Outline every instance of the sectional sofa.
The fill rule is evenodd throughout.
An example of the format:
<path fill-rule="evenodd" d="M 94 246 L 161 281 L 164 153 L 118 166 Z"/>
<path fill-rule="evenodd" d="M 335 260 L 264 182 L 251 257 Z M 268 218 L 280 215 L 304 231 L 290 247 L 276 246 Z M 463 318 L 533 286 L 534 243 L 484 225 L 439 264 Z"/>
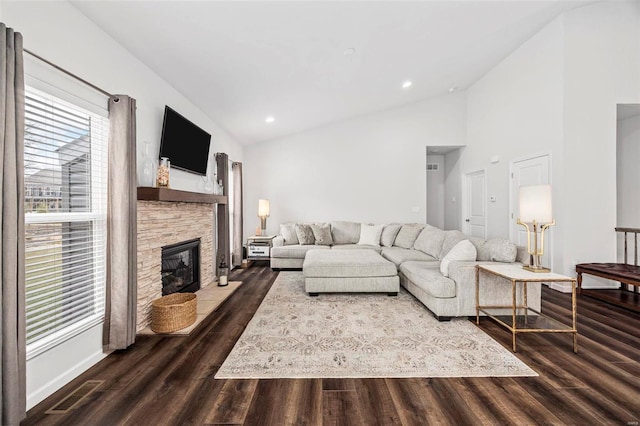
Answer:
<path fill-rule="evenodd" d="M 302 269 L 306 253 L 312 250 L 336 250 L 367 249 L 374 250 L 396 265 L 401 285 L 420 301 L 441 321 L 454 317 L 475 316 L 475 273 L 477 264 L 499 262 L 504 263 L 525 262 L 528 258 L 526 251 L 507 240 L 495 238 L 487 240 L 474 237 L 468 237 L 458 230 L 445 231 L 429 225 L 419 224 L 403 224 L 373 225 L 354 222 L 337 221 L 329 223 L 289 223 L 281 225 L 281 232 L 273 241 L 270 260 L 272 269 Z M 483 273 L 480 289 L 481 303 L 487 305 L 511 305 L 511 287 L 502 279 Z M 540 311 L 541 290 L 539 285 L 529 285 L 527 295 L 528 306 Z M 519 291 L 518 302 L 522 302 L 523 295 Z"/>

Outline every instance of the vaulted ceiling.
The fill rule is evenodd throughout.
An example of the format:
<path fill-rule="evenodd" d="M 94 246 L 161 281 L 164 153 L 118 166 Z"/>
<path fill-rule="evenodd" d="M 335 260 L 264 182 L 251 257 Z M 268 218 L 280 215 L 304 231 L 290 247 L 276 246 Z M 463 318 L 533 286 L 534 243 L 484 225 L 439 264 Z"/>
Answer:
<path fill-rule="evenodd" d="M 240 142 L 246 144 L 278 138 L 326 124 L 444 94 L 451 90 L 464 90 L 556 16 L 566 10 L 582 6 L 590 1 L 381 1 L 374 2 L 344 1 L 255 2 L 226 1 L 74 1 L 74 6 L 189 99 Z M 407 80 L 412 83 L 410 87 L 401 87 Z M 266 117 L 273 117 L 273 122 L 267 124 Z"/>

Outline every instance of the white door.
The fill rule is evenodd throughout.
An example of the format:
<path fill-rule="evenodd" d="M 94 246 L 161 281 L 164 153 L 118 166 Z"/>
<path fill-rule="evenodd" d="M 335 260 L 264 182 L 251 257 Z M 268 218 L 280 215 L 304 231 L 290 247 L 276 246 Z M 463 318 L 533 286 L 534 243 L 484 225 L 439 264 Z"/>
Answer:
<path fill-rule="evenodd" d="M 510 217 L 511 225 L 510 236 L 512 241 L 521 246 L 526 246 L 527 242 L 527 232 L 523 226 L 516 223 L 519 216 L 519 190 L 520 186 L 543 184 L 550 184 L 550 156 L 547 154 L 511 162 L 510 167 L 511 171 L 510 198 L 511 213 Z M 552 227 L 545 230 L 544 247 L 544 253 L 541 260 L 544 266 L 551 267 L 551 237 Z"/>
<path fill-rule="evenodd" d="M 463 210 L 463 215 L 464 221 L 462 230 L 466 235 L 478 237 L 482 238 L 486 238 L 486 208 L 485 195 L 486 191 L 485 174 L 485 170 L 479 170 L 474 172 L 468 173 L 464 175 L 464 190 L 463 199 L 464 203 Z"/>

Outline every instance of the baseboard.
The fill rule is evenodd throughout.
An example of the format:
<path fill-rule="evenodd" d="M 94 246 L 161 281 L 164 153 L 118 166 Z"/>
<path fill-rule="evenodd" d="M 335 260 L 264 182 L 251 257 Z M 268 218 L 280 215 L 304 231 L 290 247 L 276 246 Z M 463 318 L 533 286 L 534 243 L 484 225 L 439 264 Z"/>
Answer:
<path fill-rule="evenodd" d="M 39 403 L 60 389 L 68 383 L 109 355 L 109 353 L 104 353 L 101 351 L 97 351 L 96 353 L 85 359 L 80 363 L 67 370 L 39 388 L 28 394 L 26 399 L 27 411 Z"/>
<path fill-rule="evenodd" d="M 572 291 L 572 284 L 569 282 L 553 282 L 549 283 L 546 283 L 547 286 L 552 289 L 559 292 L 564 293 L 571 293 Z"/>

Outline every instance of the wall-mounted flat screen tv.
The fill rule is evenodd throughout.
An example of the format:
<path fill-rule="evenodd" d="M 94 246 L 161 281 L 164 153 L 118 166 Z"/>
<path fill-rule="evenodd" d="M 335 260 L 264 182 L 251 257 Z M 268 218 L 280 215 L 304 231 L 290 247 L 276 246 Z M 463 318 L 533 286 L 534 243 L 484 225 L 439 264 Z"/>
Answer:
<path fill-rule="evenodd" d="M 182 170 L 200 175 L 206 175 L 210 144 L 211 135 L 184 117 L 168 106 L 165 106 L 160 152 L 159 157 L 168 157 L 172 168 L 177 168 Z"/>

